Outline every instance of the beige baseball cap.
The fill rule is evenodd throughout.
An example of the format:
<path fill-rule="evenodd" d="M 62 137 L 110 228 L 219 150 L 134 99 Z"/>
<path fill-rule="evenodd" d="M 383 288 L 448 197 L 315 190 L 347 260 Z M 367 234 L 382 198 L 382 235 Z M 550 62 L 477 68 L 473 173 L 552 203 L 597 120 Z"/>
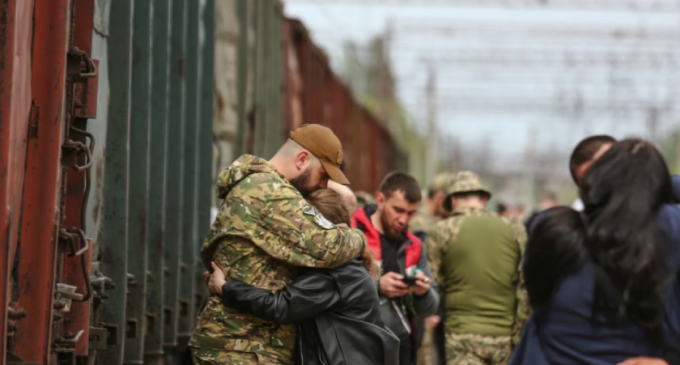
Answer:
<path fill-rule="evenodd" d="M 324 169 L 331 179 L 338 183 L 345 185 L 350 185 L 349 181 L 340 169 L 343 159 L 343 152 L 341 142 L 330 129 L 324 126 L 316 124 L 306 124 L 291 132 L 289 137 L 319 159 Z"/>

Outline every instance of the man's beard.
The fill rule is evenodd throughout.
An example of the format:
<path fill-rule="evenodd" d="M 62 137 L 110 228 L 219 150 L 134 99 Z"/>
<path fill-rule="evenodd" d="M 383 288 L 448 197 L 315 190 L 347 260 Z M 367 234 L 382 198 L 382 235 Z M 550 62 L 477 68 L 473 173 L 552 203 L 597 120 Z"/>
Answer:
<path fill-rule="evenodd" d="M 311 187 L 307 186 L 311 176 L 311 169 L 307 168 L 301 175 L 296 178 L 290 180 L 291 186 L 292 185 L 301 193 L 304 198 L 306 198 L 312 193 L 319 188 Z"/>
<path fill-rule="evenodd" d="M 395 230 L 392 227 L 385 219 L 384 215 L 380 213 L 380 219 L 381 221 L 384 234 L 388 239 L 392 240 L 396 240 L 402 237 L 403 233 Z"/>

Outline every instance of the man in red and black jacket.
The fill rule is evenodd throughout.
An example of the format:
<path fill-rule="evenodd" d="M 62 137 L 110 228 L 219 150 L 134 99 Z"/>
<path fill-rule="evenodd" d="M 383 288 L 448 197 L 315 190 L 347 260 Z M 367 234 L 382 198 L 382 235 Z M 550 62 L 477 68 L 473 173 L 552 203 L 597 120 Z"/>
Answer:
<path fill-rule="evenodd" d="M 383 273 L 376 283 L 379 292 L 381 314 L 386 325 L 400 340 L 400 365 L 411 365 L 415 363 L 416 353 L 421 337 L 423 319 L 437 312 L 439 297 L 433 285 L 432 276 L 425 252 L 419 239 L 408 231 L 408 224 L 418 209 L 421 199 L 420 187 L 414 178 L 404 173 L 396 172 L 387 175 L 383 181 L 376 197 L 377 205 L 367 205 L 357 211 L 352 218 L 352 226 L 363 231 L 366 236 L 368 247 L 380 263 Z"/>

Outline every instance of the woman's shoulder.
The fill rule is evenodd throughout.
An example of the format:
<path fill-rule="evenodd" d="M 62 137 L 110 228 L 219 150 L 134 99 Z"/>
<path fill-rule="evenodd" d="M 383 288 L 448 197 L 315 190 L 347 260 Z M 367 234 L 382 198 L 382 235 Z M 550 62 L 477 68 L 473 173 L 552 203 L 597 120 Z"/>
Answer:
<path fill-rule="evenodd" d="M 360 257 L 358 257 L 334 269 L 327 271 L 333 277 L 339 287 L 343 287 L 363 279 L 370 279 L 370 275 L 366 269 L 363 262 Z"/>
<path fill-rule="evenodd" d="M 664 251 L 663 253 L 666 263 L 672 271 L 677 271 L 680 267 L 680 205 L 673 205 L 669 204 L 663 206 L 660 210 L 658 215 L 659 225 L 663 239 L 661 240 L 665 243 L 661 246 Z"/>
<path fill-rule="evenodd" d="M 659 218 L 661 226 L 670 234 L 672 238 L 680 241 L 680 204 L 665 204 L 659 212 Z"/>

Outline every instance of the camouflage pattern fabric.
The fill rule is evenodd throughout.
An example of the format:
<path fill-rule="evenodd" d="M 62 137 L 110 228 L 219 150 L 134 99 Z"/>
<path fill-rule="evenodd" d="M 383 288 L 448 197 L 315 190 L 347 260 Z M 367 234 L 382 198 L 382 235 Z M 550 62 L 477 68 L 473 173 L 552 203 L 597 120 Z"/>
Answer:
<path fill-rule="evenodd" d="M 483 336 L 471 334 L 446 334 L 446 352 L 447 356 L 446 365 L 505 365 L 508 361 L 512 352 L 510 337 L 497 337 Z"/>
<path fill-rule="evenodd" d="M 439 220 L 439 219 L 432 214 L 427 207 L 423 206 L 423 209 L 419 209 L 418 213 L 414 217 L 409 223 L 408 227 L 411 232 L 415 234 L 422 232 L 429 234 Z"/>
<path fill-rule="evenodd" d="M 445 253 L 449 245 L 455 244 L 458 234 L 466 218 L 471 217 L 497 217 L 502 220 L 510 227 L 518 246 L 520 257 L 523 258 L 526 248 L 527 236 L 525 227 L 519 220 L 502 217 L 496 213 L 472 208 L 456 209 L 449 218 L 438 223 L 432 235 L 428 236 L 424 246 L 427 251 L 428 257 L 434 279 L 441 291 L 445 287 L 443 273 Z M 516 285 L 516 293 L 517 303 L 512 330 L 512 338 L 514 346 L 518 343 L 522 330 L 528 319 L 530 308 L 523 275 L 523 261 L 519 260 L 517 268 L 518 274 L 518 281 Z M 441 297 L 445 299 L 445 293 L 441 293 Z"/>
<path fill-rule="evenodd" d="M 279 290 L 292 280 L 294 266 L 325 268 L 334 268 L 356 257 L 365 248 L 365 238 L 362 232 L 343 225 L 333 225 L 307 203 L 298 191 L 265 160 L 254 156 L 245 155 L 240 158 L 220 175 L 217 183 L 218 197 L 224 200 L 217 217 L 204 241 L 201 257 L 206 268 L 210 269 L 210 262 L 214 261 L 229 277 L 234 278 L 256 287 L 275 291 Z M 268 322 L 224 306 L 218 296 L 211 296 L 197 320 L 189 345 L 193 348 L 255 354 L 259 360 L 253 364 L 276 363 L 291 364 L 295 340 L 295 326 Z"/>
<path fill-rule="evenodd" d="M 442 192 L 446 193 L 449 188 L 458 178 L 458 174 L 448 173 L 443 173 L 436 175 L 428 188 L 429 191 Z"/>
<path fill-rule="evenodd" d="M 191 351 L 193 363 L 195 365 L 222 365 L 226 364 L 237 365 L 262 364 L 269 365 L 280 365 L 284 363 L 268 358 L 258 358 L 258 355 L 253 353 L 230 351 L 223 351 L 206 349 L 192 348 Z"/>
<path fill-rule="evenodd" d="M 447 193 L 448 196 L 459 193 L 474 192 L 480 191 L 492 195 L 491 191 L 484 186 L 481 182 L 480 178 L 475 174 L 468 171 L 459 172 L 456 176 L 455 183 L 449 186 Z"/>
<path fill-rule="evenodd" d="M 455 181 L 447 188 L 447 196 L 444 201 L 443 206 L 448 211 L 452 211 L 451 196 L 455 194 L 474 192 L 482 192 L 488 194 L 490 198 L 492 195 L 491 191 L 482 184 L 479 176 L 472 172 L 468 171 L 460 171 L 455 176 Z"/>
<path fill-rule="evenodd" d="M 436 358 L 435 350 L 434 345 L 434 328 L 431 328 L 426 325 L 424 327 L 423 340 L 421 346 L 418 350 L 417 355 L 417 365 L 433 365 Z"/>

